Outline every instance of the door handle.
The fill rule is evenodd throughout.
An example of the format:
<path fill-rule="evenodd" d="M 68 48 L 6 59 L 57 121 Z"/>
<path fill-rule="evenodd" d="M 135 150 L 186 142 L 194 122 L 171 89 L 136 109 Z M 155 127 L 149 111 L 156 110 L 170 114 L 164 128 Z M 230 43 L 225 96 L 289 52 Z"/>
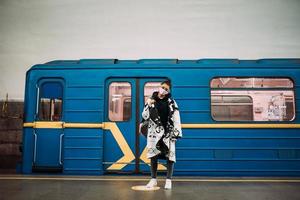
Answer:
<path fill-rule="evenodd" d="M 64 135 L 65 134 L 61 134 L 60 136 L 60 140 L 59 153 L 59 162 L 61 166 L 62 164 L 62 139 Z"/>
<path fill-rule="evenodd" d="M 36 101 L 36 105 L 35 120 L 39 119 L 38 118 L 39 108 L 39 93 L 40 93 L 38 85 L 36 85 L 37 91 Z"/>
<path fill-rule="evenodd" d="M 35 165 L 36 161 L 36 154 L 37 140 L 37 134 L 35 133 L 35 129 L 33 133 L 34 137 L 34 155 L 33 162 Z"/>

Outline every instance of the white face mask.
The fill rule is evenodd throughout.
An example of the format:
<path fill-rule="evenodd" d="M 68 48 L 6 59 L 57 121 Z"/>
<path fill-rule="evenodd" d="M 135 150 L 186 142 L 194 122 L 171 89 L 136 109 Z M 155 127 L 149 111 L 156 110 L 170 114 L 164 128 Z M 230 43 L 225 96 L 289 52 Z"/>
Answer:
<path fill-rule="evenodd" d="M 159 89 L 159 93 L 162 95 L 167 95 L 169 92 L 160 87 Z"/>

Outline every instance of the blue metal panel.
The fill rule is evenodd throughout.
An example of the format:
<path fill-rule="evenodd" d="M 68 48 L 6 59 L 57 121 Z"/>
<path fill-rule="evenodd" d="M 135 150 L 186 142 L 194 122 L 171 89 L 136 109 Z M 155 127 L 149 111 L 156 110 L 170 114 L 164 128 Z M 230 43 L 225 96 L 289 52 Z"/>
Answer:
<path fill-rule="evenodd" d="M 102 96 L 99 90 L 99 88 L 97 88 L 86 86 L 88 87 L 72 88 L 68 87 L 68 90 L 66 92 L 66 97 L 71 98 L 77 97 L 86 98 L 101 98 Z"/>
<path fill-rule="evenodd" d="M 299 173 L 298 167 L 300 163 L 300 158 L 298 153 L 300 150 L 300 137 L 297 129 L 287 130 L 273 129 L 202 129 L 201 131 L 195 130 L 185 130 L 183 139 L 177 142 L 177 151 L 178 159 L 175 170 L 176 174 L 187 174 L 193 172 L 205 175 L 216 175 L 216 172 L 232 173 L 243 171 L 246 176 L 248 173 L 253 175 L 270 170 L 279 176 L 283 171 L 287 174 L 292 174 Z"/>
<path fill-rule="evenodd" d="M 71 111 L 65 111 L 65 120 L 69 122 L 87 123 L 97 123 L 101 122 L 103 118 L 102 119 L 103 112 L 98 110 L 87 111 L 83 110 L 79 111 L 81 110 L 75 111 L 77 110 L 73 110 Z"/>
<path fill-rule="evenodd" d="M 140 64 L 160 64 L 158 65 L 167 64 L 177 64 L 178 60 L 179 59 L 140 59 L 142 60 L 138 60 L 137 63 Z"/>
<path fill-rule="evenodd" d="M 101 99 L 86 99 L 80 98 L 82 99 L 75 99 L 69 98 L 65 100 L 65 110 L 68 111 L 84 110 L 88 111 L 88 110 L 92 111 L 96 110 L 100 111 L 103 110 L 103 100 Z"/>
<path fill-rule="evenodd" d="M 103 148 L 101 147 L 102 145 L 100 147 L 94 148 L 88 148 L 68 147 L 64 147 L 64 159 L 69 159 L 74 157 L 77 158 L 85 158 L 83 157 L 90 158 L 97 158 L 101 163 L 103 152 Z"/>
<path fill-rule="evenodd" d="M 37 129 L 34 131 L 35 139 L 35 147 L 34 152 L 33 165 L 36 167 L 54 167 L 54 168 L 63 166 L 62 165 L 62 158 L 63 136 L 62 138 L 63 133 L 61 129 Z"/>
<path fill-rule="evenodd" d="M 102 164 L 103 160 L 103 131 L 98 129 L 70 129 L 64 129 L 64 161 L 63 170 L 65 174 L 103 174 L 103 168 Z"/>
<path fill-rule="evenodd" d="M 117 59 L 81 59 L 79 62 L 79 64 L 115 64 L 117 61 Z"/>
<path fill-rule="evenodd" d="M 34 150 L 34 142 L 33 133 L 33 129 L 31 128 L 24 128 L 23 131 L 23 147 L 22 164 L 22 173 L 27 174 L 33 173 L 32 172 L 33 154 Z"/>

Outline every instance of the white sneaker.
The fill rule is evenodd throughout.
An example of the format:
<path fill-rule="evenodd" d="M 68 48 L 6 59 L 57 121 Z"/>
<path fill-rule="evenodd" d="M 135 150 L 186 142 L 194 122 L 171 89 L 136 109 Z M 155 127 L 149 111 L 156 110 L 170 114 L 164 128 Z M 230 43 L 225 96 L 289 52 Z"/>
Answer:
<path fill-rule="evenodd" d="M 145 186 L 148 188 L 152 188 L 156 186 L 157 186 L 157 179 L 155 178 L 151 178 L 147 185 Z"/>
<path fill-rule="evenodd" d="M 172 189 L 172 183 L 171 179 L 166 179 L 165 187 L 163 188 L 168 189 Z"/>

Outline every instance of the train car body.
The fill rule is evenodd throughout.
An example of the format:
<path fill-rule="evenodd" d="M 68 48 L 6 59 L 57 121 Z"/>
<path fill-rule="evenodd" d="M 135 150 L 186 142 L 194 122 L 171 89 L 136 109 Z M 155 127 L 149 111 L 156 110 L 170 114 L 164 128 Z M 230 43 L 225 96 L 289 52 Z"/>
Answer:
<path fill-rule="evenodd" d="M 159 85 L 162 80 L 170 79 L 172 83 L 172 95 L 179 107 L 183 133 L 183 138 L 176 143 L 177 158 L 174 175 L 239 176 L 300 176 L 300 120 L 299 116 L 300 86 L 300 59 L 270 59 L 252 60 L 218 59 L 185 60 L 165 59 L 120 60 L 112 59 L 83 59 L 54 61 L 33 66 L 26 75 L 24 119 L 22 173 L 29 174 L 39 171 L 49 172 L 53 170 L 63 174 L 92 174 L 100 175 L 110 173 L 149 173 L 149 161 L 146 157 L 146 139 L 140 135 L 138 129 L 145 100 Z M 165 171 L 165 164 L 162 160 L 158 168 Z"/>

